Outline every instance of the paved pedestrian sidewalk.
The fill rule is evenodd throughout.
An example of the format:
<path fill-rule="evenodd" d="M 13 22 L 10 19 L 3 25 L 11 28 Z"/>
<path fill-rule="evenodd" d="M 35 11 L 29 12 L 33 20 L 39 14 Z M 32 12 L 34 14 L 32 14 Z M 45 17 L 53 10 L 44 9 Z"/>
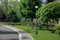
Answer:
<path fill-rule="evenodd" d="M 19 34 L 21 35 L 19 36 L 19 40 L 34 40 L 33 37 L 30 34 L 20 29 L 16 28 L 12 26 L 11 25 L 6 27 L 7 27 L 14 29 L 14 30 L 18 31 Z M 5 25 L 6 26 L 6 25 Z"/>

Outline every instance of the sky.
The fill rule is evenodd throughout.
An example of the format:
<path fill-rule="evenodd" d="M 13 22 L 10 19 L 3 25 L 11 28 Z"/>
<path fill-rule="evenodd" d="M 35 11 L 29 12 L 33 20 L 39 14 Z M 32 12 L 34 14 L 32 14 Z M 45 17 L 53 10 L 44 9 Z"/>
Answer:
<path fill-rule="evenodd" d="M 19 1 L 21 0 L 17 0 Z"/>
<path fill-rule="evenodd" d="M 42 2 L 46 2 L 46 0 L 42 0 Z M 9 1 L 11 0 L 7 0 Z M 19 1 L 21 0 L 17 0 Z M 15 0 L 13 0 L 13 1 L 14 1 Z"/>
<path fill-rule="evenodd" d="M 9 1 L 11 0 L 7 0 Z M 16 0 L 12 0 L 14 1 Z M 17 0 L 19 1 L 21 0 Z"/>
<path fill-rule="evenodd" d="M 42 0 L 43 4 L 41 5 L 45 5 L 44 4 L 46 1 L 47 0 Z M 7 0 L 9 1 L 11 0 Z M 14 1 L 16 0 L 12 0 Z M 19 1 L 21 0 L 17 0 Z M 1 5 L 1 1 L 0 3 Z"/>
<path fill-rule="evenodd" d="M 46 2 L 46 0 L 42 0 L 43 4 L 41 5 L 44 6 Z"/>
<path fill-rule="evenodd" d="M 46 0 L 42 0 L 42 2 L 46 2 Z"/>
<path fill-rule="evenodd" d="M 46 0 L 41 0 L 44 2 L 46 2 Z M 17 0 L 19 1 L 21 0 Z"/>

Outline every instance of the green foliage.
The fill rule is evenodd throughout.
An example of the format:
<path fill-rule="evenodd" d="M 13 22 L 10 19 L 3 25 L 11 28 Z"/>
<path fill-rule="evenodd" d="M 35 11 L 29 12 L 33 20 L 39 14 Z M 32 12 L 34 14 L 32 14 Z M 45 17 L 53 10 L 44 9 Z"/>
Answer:
<path fill-rule="evenodd" d="M 56 24 L 55 27 L 56 30 L 60 30 L 60 24 Z"/>
<path fill-rule="evenodd" d="M 35 18 L 36 10 L 35 6 L 41 7 L 41 2 L 42 4 L 41 0 L 20 0 L 20 12 L 22 15 L 22 16 L 26 18 L 26 17 L 29 18 Z"/>
<path fill-rule="evenodd" d="M 57 33 L 60 35 L 60 24 L 56 24 L 55 26 L 56 32 Z"/>
<path fill-rule="evenodd" d="M 9 3 L 8 0 L 1 0 L 1 5 L 0 5 L 0 19 L 2 19 L 0 21 L 2 20 L 2 21 L 7 21 L 6 18 L 8 19 L 8 21 L 10 21 L 13 20 L 14 18 L 11 19 L 11 15 L 13 15 L 12 13 L 16 13 L 16 14 L 13 14 L 16 15 L 16 18 L 15 19 L 20 20 L 21 16 L 20 12 L 19 12 L 19 2 L 17 0 L 10 0 Z M 7 16 L 8 14 L 9 16 Z M 13 8 L 13 10 L 12 9 Z M 12 11 L 13 11 L 13 12 Z M 10 15 L 9 14 L 10 14 Z M 17 14 L 17 15 L 16 14 Z M 6 16 L 7 16 L 7 17 Z M 4 18 L 5 17 L 5 18 Z"/>
<path fill-rule="evenodd" d="M 17 12 L 12 8 L 10 8 L 6 15 L 8 20 L 12 22 L 16 22 L 20 21 L 20 19 Z"/>
<path fill-rule="evenodd" d="M 0 16 L 2 12 L 3 11 L 1 5 L 0 7 Z"/>
<path fill-rule="evenodd" d="M 39 17 L 41 21 L 45 22 L 49 21 L 53 19 L 58 19 L 60 16 L 60 2 L 52 2 L 50 3 L 49 3 L 44 6 L 43 6 L 40 8 L 39 9 L 37 13 L 40 14 L 40 17 Z"/>

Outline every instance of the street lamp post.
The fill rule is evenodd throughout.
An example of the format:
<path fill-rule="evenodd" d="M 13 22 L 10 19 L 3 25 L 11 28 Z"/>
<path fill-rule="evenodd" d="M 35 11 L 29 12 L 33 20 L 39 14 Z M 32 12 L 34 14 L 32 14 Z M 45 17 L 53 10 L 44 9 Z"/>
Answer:
<path fill-rule="evenodd" d="M 38 14 L 36 12 L 36 34 L 38 34 Z M 35 6 L 35 7 L 37 11 L 38 6 Z"/>

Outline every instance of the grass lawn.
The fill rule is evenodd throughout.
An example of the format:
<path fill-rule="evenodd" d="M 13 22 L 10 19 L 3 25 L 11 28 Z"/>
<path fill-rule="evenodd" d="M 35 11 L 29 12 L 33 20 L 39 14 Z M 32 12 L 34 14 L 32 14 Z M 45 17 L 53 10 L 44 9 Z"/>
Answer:
<path fill-rule="evenodd" d="M 14 25 L 14 27 L 21 29 L 31 34 L 34 39 L 35 40 L 60 40 L 60 36 L 57 34 L 53 34 L 50 32 L 46 30 L 38 30 L 39 34 L 37 35 L 35 34 L 35 30 L 31 29 L 31 26 L 26 26 L 18 25 Z M 0 22 L 0 24 L 3 24 L 8 25 L 6 24 L 10 25 L 9 24 L 8 22 Z"/>
<path fill-rule="evenodd" d="M 28 26 L 16 25 L 14 26 L 25 31 L 31 34 L 34 39 L 35 40 L 60 40 L 60 36 L 56 34 L 52 34 L 51 32 L 44 30 L 38 30 L 39 34 L 37 35 L 35 34 L 35 30 L 34 30 L 30 28 L 32 27 Z"/>

